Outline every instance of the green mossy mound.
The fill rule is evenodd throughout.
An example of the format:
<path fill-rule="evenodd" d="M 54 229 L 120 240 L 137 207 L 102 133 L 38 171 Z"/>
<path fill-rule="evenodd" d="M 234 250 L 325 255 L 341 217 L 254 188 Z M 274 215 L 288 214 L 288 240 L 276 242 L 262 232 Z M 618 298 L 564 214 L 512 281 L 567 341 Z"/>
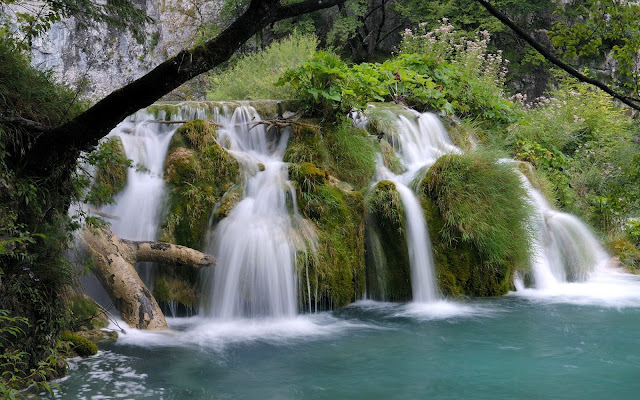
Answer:
<path fill-rule="evenodd" d="M 505 294 L 510 288 L 515 271 L 526 271 L 529 265 L 531 232 L 527 229 L 532 210 L 526 199 L 526 193 L 517 174 L 510 165 L 498 162 L 495 156 L 479 152 L 462 155 L 449 155 L 441 157 L 430 169 L 420 185 L 423 196 L 423 206 L 433 243 L 437 272 L 442 292 L 446 295 L 493 296 Z"/>
<path fill-rule="evenodd" d="M 238 178 L 239 168 L 238 162 L 215 141 L 216 126 L 203 120 L 195 120 L 186 123 L 177 130 L 170 143 L 168 155 L 165 162 L 165 179 L 168 183 L 169 193 L 168 217 L 163 226 L 162 240 L 194 248 L 200 249 L 208 228 L 211 212 L 227 191 L 233 187 Z"/>
<path fill-rule="evenodd" d="M 404 208 L 394 183 L 390 181 L 384 180 L 377 183 L 366 199 L 367 211 L 367 256 L 366 261 L 368 294 L 370 298 L 386 301 L 409 301 L 412 297 L 410 262 L 407 248 L 406 227 Z"/>
<path fill-rule="evenodd" d="M 77 355 L 81 357 L 86 357 L 94 355 L 98 353 L 98 347 L 94 343 L 87 339 L 81 336 L 70 331 L 63 331 L 59 337 L 59 341 L 68 343 L 70 350 Z"/>
<path fill-rule="evenodd" d="M 365 291 L 364 256 L 364 201 L 361 193 L 342 189 L 328 173 L 311 163 L 290 167 L 291 177 L 298 187 L 298 203 L 301 214 L 313 223 L 318 240 L 316 254 L 298 254 L 298 271 L 301 292 L 299 296 L 302 310 L 314 309 L 317 303 L 319 309 L 331 309 L 344 306 L 362 297 Z M 307 283 L 314 298 L 311 305 L 308 304 L 308 290 Z"/>
<path fill-rule="evenodd" d="M 102 205 L 106 199 L 111 199 L 117 194 L 125 188 L 127 180 L 128 168 L 131 162 L 126 157 L 123 143 L 121 138 L 117 136 L 112 136 L 100 144 L 97 151 L 102 153 L 105 161 L 98 163 L 95 177 L 88 200 L 92 204 L 96 206 Z"/>
<path fill-rule="evenodd" d="M 368 134 L 364 130 L 354 127 L 351 121 L 339 122 L 322 130 L 311 120 L 307 120 L 293 127 L 290 141 L 284 156 L 284 162 L 301 165 L 305 163 L 313 163 L 321 169 L 329 171 L 334 177 L 359 189 L 365 188 L 370 181 L 375 172 L 375 160 L 379 147 L 374 137 Z"/>
<path fill-rule="evenodd" d="M 158 269 L 154 282 L 153 295 L 160 304 L 164 303 L 177 302 L 187 307 L 197 307 L 200 302 L 199 273 L 197 269 L 187 266 L 179 266 L 181 265 L 169 266 L 161 265 Z"/>
<path fill-rule="evenodd" d="M 108 326 L 108 320 L 104 312 L 102 311 L 94 300 L 88 296 L 83 294 L 74 294 L 69 297 L 67 301 L 70 314 L 70 328 L 74 331 L 83 331 L 100 329 Z"/>

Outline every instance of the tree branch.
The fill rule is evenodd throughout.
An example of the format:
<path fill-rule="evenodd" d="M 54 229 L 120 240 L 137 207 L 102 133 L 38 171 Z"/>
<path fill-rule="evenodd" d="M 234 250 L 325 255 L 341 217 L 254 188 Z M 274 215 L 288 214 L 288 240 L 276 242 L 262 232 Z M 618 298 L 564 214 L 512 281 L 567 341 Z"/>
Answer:
<path fill-rule="evenodd" d="M 605 84 L 597 80 L 588 77 L 584 75 L 552 54 L 550 50 L 546 48 L 521 28 L 512 21 L 504 14 L 494 7 L 487 0 L 476 0 L 491 14 L 515 32 L 520 37 L 524 40 L 543 56 L 543 57 L 579 80 L 597 87 L 628 106 L 636 110 L 640 111 L 640 105 L 635 103 L 628 97 L 615 91 Z"/>
<path fill-rule="evenodd" d="M 114 91 L 77 117 L 59 127 L 41 134 L 27 156 L 26 165 L 35 171 L 44 172 L 61 157 L 68 157 L 70 152 L 78 153 L 84 150 L 91 150 L 108 132 L 129 115 L 149 105 L 187 81 L 219 65 L 230 58 L 238 48 L 261 29 L 277 21 L 341 4 L 347 0 L 308 0 L 298 3 L 281 5 L 279 0 L 252 0 L 247 10 L 217 37 L 191 49 L 186 49 L 162 63 L 140 78 L 121 88 Z"/>

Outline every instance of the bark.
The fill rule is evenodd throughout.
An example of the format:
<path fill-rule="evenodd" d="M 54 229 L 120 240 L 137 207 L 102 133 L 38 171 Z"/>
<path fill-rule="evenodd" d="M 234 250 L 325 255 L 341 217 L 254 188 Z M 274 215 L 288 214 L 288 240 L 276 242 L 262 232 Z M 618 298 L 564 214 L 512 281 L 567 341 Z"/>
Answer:
<path fill-rule="evenodd" d="M 520 37 L 524 40 L 546 59 L 576 78 L 580 81 L 590 84 L 597 87 L 605 92 L 633 109 L 640 111 L 640 106 L 632 99 L 625 95 L 615 91 L 605 84 L 595 79 L 590 78 L 582 74 L 575 69 L 558 58 L 554 54 L 516 24 L 512 21 L 504 14 L 494 7 L 487 0 L 477 0 L 487 11 L 511 29 Z"/>
<path fill-rule="evenodd" d="M 139 329 L 158 330 L 167 329 L 167 324 L 165 318 L 156 300 L 135 271 L 135 264 L 140 261 L 147 261 L 188 265 L 197 268 L 213 265 L 215 261 L 212 257 L 195 250 L 182 246 L 159 242 L 133 241 L 122 239 L 106 228 L 100 229 L 92 229 L 85 227 L 81 235 L 83 241 L 93 256 L 95 264 L 93 268 L 94 273 L 111 298 L 115 306 L 119 310 L 124 321 L 131 326 Z"/>
<path fill-rule="evenodd" d="M 164 95 L 189 80 L 207 71 L 229 59 L 240 46 L 263 28 L 280 20 L 300 15 L 341 4 L 347 0 L 308 0 L 298 3 L 282 5 L 279 0 L 252 0 L 247 10 L 227 28 L 215 38 L 201 45 L 184 50 L 159 65 L 144 76 L 113 92 L 77 117 L 61 126 L 43 133 L 39 136 L 24 162 L 25 167 L 39 174 L 45 173 L 55 165 L 69 159 L 69 153 L 76 155 L 81 151 L 91 150 L 101 138 L 126 117 L 158 100 Z"/>

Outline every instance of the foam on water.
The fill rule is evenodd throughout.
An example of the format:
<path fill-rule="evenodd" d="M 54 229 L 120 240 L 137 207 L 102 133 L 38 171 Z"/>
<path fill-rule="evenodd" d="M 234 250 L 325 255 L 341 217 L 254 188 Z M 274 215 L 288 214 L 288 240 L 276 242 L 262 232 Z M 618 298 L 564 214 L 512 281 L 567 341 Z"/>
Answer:
<path fill-rule="evenodd" d="M 533 301 L 547 303 L 561 303 L 616 308 L 640 307 L 640 276 L 620 272 L 604 266 L 600 266 L 593 272 L 588 280 L 584 282 L 560 282 L 542 289 L 519 287 L 517 291 L 508 293 L 509 295 L 529 299 Z"/>
<path fill-rule="evenodd" d="M 212 351 L 223 351 L 230 345 L 256 342 L 267 343 L 275 345 L 289 345 L 295 342 L 315 340 L 328 337 L 337 337 L 354 330 L 369 329 L 377 329 L 376 325 L 368 324 L 354 320 L 346 320 L 337 318 L 328 313 L 317 313 L 319 314 L 297 316 L 292 318 L 266 318 L 240 319 L 232 321 L 213 320 L 201 317 L 181 318 L 166 318 L 171 329 L 164 331 L 147 331 L 135 329 L 125 329 L 126 333 L 119 336 L 118 344 L 146 347 L 196 347 Z"/>

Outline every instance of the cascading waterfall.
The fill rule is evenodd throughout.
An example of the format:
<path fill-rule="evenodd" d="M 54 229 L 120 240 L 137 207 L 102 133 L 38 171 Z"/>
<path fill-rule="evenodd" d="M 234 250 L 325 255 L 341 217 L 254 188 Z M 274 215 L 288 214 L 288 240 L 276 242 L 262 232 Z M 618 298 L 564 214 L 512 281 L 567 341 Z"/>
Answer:
<path fill-rule="evenodd" d="M 297 242 L 292 224 L 297 215 L 295 204 L 295 190 L 288 180 L 287 164 L 282 161 L 288 139 L 288 132 L 283 131 L 281 135 L 269 135 L 263 126 L 254 124 L 261 119 L 253 107 L 238 107 L 230 118 L 224 118 L 220 121 L 223 127 L 218 130 L 218 139 L 243 166 L 245 173 L 243 198 L 217 226 L 205 250 L 216 257 L 217 265 L 214 271 L 207 271 L 203 285 L 204 301 L 203 306 L 207 315 L 224 320 L 240 318 L 265 317 L 285 318 L 295 316 L 297 312 L 296 292 L 297 288 L 296 261 Z M 263 167 L 261 172 L 258 167 L 259 162 Z"/>
<path fill-rule="evenodd" d="M 534 188 L 525 175 L 516 170 L 520 175 L 522 183 L 529 196 L 529 200 L 534 208 L 533 225 L 535 232 L 532 261 L 532 274 L 536 289 L 547 289 L 556 286 L 560 283 L 585 281 L 596 267 L 607 264 L 609 256 L 586 225 L 573 215 L 554 210 L 541 193 Z M 516 280 L 516 287 L 521 289 L 525 287 L 521 280 Z"/>
<path fill-rule="evenodd" d="M 453 153 L 461 153 L 460 149 L 453 145 L 444 127 L 436 115 L 429 113 L 415 114 L 416 119 L 411 119 L 403 115 L 396 116 L 391 110 L 385 110 L 390 118 L 395 118 L 395 131 L 392 137 L 393 144 L 406 170 L 403 174 L 397 175 L 388 170 L 379 158 L 378 165 L 377 181 L 388 180 L 394 182 L 403 204 L 407 226 L 407 239 L 411 273 L 412 293 L 414 302 L 432 302 L 438 299 L 438 293 L 431 247 L 431 242 L 420 202 L 415 194 L 409 187 L 419 174 L 431 165 L 442 155 Z"/>

